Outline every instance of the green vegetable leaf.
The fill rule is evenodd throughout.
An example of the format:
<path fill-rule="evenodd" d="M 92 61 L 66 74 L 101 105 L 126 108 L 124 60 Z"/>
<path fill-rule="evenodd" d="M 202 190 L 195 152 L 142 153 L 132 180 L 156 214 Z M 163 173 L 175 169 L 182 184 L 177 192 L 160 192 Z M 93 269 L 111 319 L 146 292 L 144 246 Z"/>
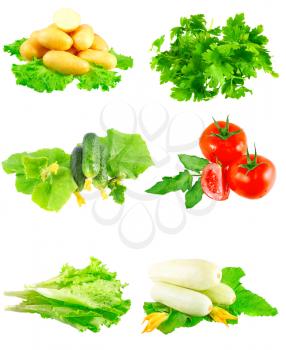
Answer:
<path fill-rule="evenodd" d="M 147 193 L 164 195 L 165 194 L 171 192 L 179 191 L 180 190 L 184 192 L 192 186 L 192 177 L 187 170 L 183 172 L 180 172 L 177 176 L 171 177 L 163 177 L 162 181 L 159 182 L 150 188 L 146 190 Z"/>
<path fill-rule="evenodd" d="M 49 149 L 45 148 L 46 149 L 41 149 L 35 152 L 30 153 L 29 155 L 36 158 L 43 157 L 48 158 L 48 165 L 50 165 L 54 163 L 56 163 L 60 166 L 68 168 L 70 167 L 70 155 L 64 152 L 62 149 L 58 148 L 53 148 Z"/>
<path fill-rule="evenodd" d="M 16 178 L 15 185 L 17 191 L 24 194 L 32 194 L 33 191 L 35 186 L 39 184 L 40 181 L 37 179 L 27 179 L 26 175 L 20 174 L 16 174 Z"/>
<path fill-rule="evenodd" d="M 222 270 L 222 282 L 230 286 L 234 291 L 236 295 L 236 300 L 231 306 L 221 306 L 232 314 L 238 316 L 242 314 L 250 316 L 274 316 L 278 313 L 277 309 L 271 306 L 266 300 L 244 288 L 240 281 L 241 278 L 245 275 L 243 270 L 239 267 L 227 267 Z M 180 312 L 160 303 L 154 302 L 144 302 L 144 310 L 147 315 L 156 312 L 164 312 L 169 315 L 168 319 L 162 323 L 158 328 L 158 330 L 166 334 L 171 332 L 180 327 L 192 327 L 198 325 L 201 321 L 214 322 L 208 315 L 204 317 L 194 317 Z M 237 324 L 237 321 L 229 320 L 228 324 Z"/>
<path fill-rule="evenodd" d="M 56 175 L 52 175 L 44 182 L 39 183 L 34 189 L 32 195 L 32 200 L 42 208 L 49 211 L 59 211 L 70 198 L 71 194 L 77 189 L 77 185 L 74 181 L 70 170 L 63 167 L 61 167 Z"/>
<path fill-rule="evenodd" d="M 117 64 L 116 68 L 124 70 L 128 70 L 128 69 L 133 67 L 133 61 L 132 57 L 123 55 L 121 54 L 116 53 L 114 49 L 112 47 L 109 52 L 112 54 L 116 56 L 117 60 Z"/>
<path fill-rule="evenodd" d="M 89 330 L 93 332 L 99 332 L 102 325 L 109 327 L 119 322 L 121 317 L 130 309 L 130 300 L 123 300 L 123 288 L 126 286 L 116 279 L 116 273 L 111 272 L 97 259 L 91 258 L 90 265 L 82 269 L 77 269 L 68 265 L 63 266 L 62 270 L 59 275 L 47 281 L 41 282 L 22 291 L 10 292 L 4 293 L 8 296 L 12 296 L 23 299 L 21 303 L 17 305 L 8 307 L 7 310 L 19 312 L 36 313 L 40 315 L 44 318 L 51 318 L 72 326 L 81 331 Z"/>
<path fill-rule="evenodd" d="M 208 29 L 204 14 L 199 14 L 181 18 L 180 25 L 171 29 L 170 34 L 171 43 L 168 50 L 162 50 L 161 46 L 164 41 L 164 36 L 154 41 L 152 48 L 156 55 L 151 59 L 151 68 L 160 73 L 160 84 L 172 82 L 171 97 L 180 101 L 192 100 L 196 101 L 209 100 L 221 93 L 227 98 L 241 98 L 252 91 L 245 84 L 247 80 L 253 77 L 257 77 L 257 73 L 260 69 L 276 78 L 278 74 L 273 71 L 271 57 L 266 47 L 268 39 L 262 35 L 263 29 L 262 24 L 252 29 L 245 23 L 244 14 L 238 14 L 234 17 L 229 18 L 225 26 Z"/>
<path fill-rule="evenodd" d="M 112 197 L 115 202 L 119 204 L 123 204 L 125 200 L 125 193 L 127 188 L 120 184 L 116 183 L 113 185 L 109 185 L 109 186 L 111 189 L 111 191 L 109 195 Z"/>
<path fill-rule="evenodd" d="M 22 39 L 17 40 L 14 42 L 10 44 L 8 44 L 4 46 L 3 51 L 8 53 L 12 56 L 14 55 L 20 60 L 22 60 L 22 58 L 20 54 L 20 46 L 27 40 L 26 38 L 22 38 Z"/>
<path fill-rule="evenodd" d="M 236 302 L 229 307 L 230 312 L 236 315 L 245 314 L 249 316 L 274 316 L 278 313 L 277 309 L 273 307 L 264 299 L 258 295 L 244 288 L 239 280 L 245 275 L 243 270 L 240 268 L 229 267 L 223 269 L 223 274 L 222 281 L 227 284 L 233 288 L 236 294 Z"/>
<path fill-rule="evenodd" d="M 192 208 L 201 201 L 204 192 L 203 192 L 200 179 L 198 179 L 191 189 L 188 190 L 185 195 L 185 205 L 187 209 Z"/>
<path fill-rule="evenodd" d="M 195 156 L 188 155 L 184 154 L 179 154 L 178 156 L 181 162 L 184 166 L 186 169 L 191 170 L 197 172 L 199 172 L 203 170 L 205 166 L 209 164 L 209 161 L 206 159 Z"/>
<path fill-rule="evenodd" d="M 44 157 L 40 157 L 36 158 L 29 156 L 24 156 L 22 160 L 24 167 L 24 171 L 27 179 L 40 179 L 41 175 L 41 171 L 48 166 L 48 158 Z"/>
<path fill-rule="evenodd" d="M 108 70 L 100 66 L 94 64 L 90 64 L 91 67 L 89 72 L 85 74 L 77 76 L 79 83 L 77 84 L 78 88 L 83 89 L 90 91 L 94 89 L 99 89 L 100 87 L 102 91 L 108 91 L 112 88 L 116 87 L 117 84 L 121 81 L 121 77 L 118 73 L 114 71 Z"/>
<path fill-rule="evenodd" d="M 4 171 L 8 174 L 16 173 L 17 174 L 24 174 L 24 168 L 22 160 L 23 156 L 25 156 L 29 154 L 25 152 L 21 153 L 17 153 L 12 155 L 6 160 L 2 162 L 2 166 Z"/>
<path fill-rule="evenodd" d="M 106 138 L 102 138 L 102 142 L 108 147 L 109 158 L 107 164 L 109 177 L 122 179 L 127 178 L 135 179 L 149 167 L 154 164 L 151 157 L 145 142 L 139 134 L 128 134 L 122 133 L 113 129 L 108 129 Z"/>
<path fill-rule="evenodd" d="M 39 92 L 47 92 L 49 93 L 55 90 L 64 90 L 68 84 L 72 82 L 74 78 L 72 75 L 63 75 L 49 69 L 45 67 L 41 59 L 34 59 L 34 60 L 24 64 L 12 64 L 12 70 L 16 78 L 16 84 L 23 85 L 29 87 Z"/>

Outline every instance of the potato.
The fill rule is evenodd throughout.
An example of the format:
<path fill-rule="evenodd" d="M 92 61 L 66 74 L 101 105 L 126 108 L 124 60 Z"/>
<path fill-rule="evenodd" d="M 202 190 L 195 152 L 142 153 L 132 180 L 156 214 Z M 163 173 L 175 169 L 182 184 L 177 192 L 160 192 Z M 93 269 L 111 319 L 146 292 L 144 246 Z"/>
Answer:
<path fill-rule="evenodd" d="M 94 39 L 94 35 L 92 27 L 88 25 L 84 24 L 79 26 L 77 30 L 71 34 L 71 36 L 73 40 L 73 44 L 75 48 L 79 51 L 81 51 L 86 50 L 92 46 Z"/>
<path fill-rule="evenodd" d="M 37 39 L 40 44 L 46 48 L 53 50 L 57 50 L 64 51 L 70 49 L 73 44 L 73 41 L 71 37 L 66 33 L 59 29 L 52 27 L 54 26 L 50 26 L 47 28 L 42 30 L 37 33 Z"/>
<path fill-rule="evenodd" d="M 20 47 L 20 54 L 23 58 L 27 60 L 31 60 L 34 58 L 42 58 L 44 55 L 48 50 L 40 45 L 35 39 L 31 37 L 31 38 L 25 41 Z"/>
<path fill-rule="evenodd" d="M 53 17 L 53 21 L 54 23 L 57 27 L 65 32 L 71 32 L 75 30 L 79 27 L 80 23 L 80 15 L 71 9 L 67 8 L 62 8 L 55 13 Z"/>
<path fill-rule="evenodd" d="M 117 60 L 115 56 L 114 55 L 104 51 L 100 51 L 89 49 L 87 49 L 87 50 L 79 52 L 77 56 L 89 62 L 91 62 L 102 66 L 105 68 L 110 70 L 115 68 L 117 64 Z"/>
<path fill-rule="evenodd" d="M 68 52 L 62 51 L 51 50 L 44 55 L 43 60 L 44 65 L 51 69 L 63 74 L 67 74 L 78 75 L 84 74 L 88 72 L 90 68 L 89 63 L 82 59 Z"/>
<path fill-rule="evenodd" d="M 102 51 L 108 51 L 109 49 L 109 48 L 105 40 L 100 36 L 96 34 L 94 34 L 94 39 L 93 43 L 91 47 L 91 49 Z"/>

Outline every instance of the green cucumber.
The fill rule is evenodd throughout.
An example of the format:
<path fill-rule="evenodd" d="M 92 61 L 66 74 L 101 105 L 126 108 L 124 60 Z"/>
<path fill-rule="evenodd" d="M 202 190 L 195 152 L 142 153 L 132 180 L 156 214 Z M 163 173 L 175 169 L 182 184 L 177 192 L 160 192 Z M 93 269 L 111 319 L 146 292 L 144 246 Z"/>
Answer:
<path fill-rule="evenodd" d="M 106 146 L 105 145 L 101 145 L 101 165 L 99 174 L 93 179 L 93 184 L 96 188 L 101 189 L 103 189 L 107 187 L 108 183 L 107 162 L 108 156 L 108 150 Z"/>
<path fill-rule="evenodd" d="M 97 135 L 93 133 L 89 133 L 84 136 L 84 137 L 82 145 L 83 152 L 82 167 L 83 174 L 88 178 L 92 178 L 98 175 L 100 171 L 100 167 L 101 161 L 100 159 L 101 155 L 100 146 L 100 141 Z"/>
<path fill-rule="evenodd" d="M 84 187 L 85 179 L 86 179 L 83 173 L 82 168 L 82 151 L 83 151 L 81 146 L 78 146 L 74 148 L 71 155 L 71 162 L 70 166 L 73 178 L 78 187 L 78 191 L 82 191 L 83 187 Z"/>

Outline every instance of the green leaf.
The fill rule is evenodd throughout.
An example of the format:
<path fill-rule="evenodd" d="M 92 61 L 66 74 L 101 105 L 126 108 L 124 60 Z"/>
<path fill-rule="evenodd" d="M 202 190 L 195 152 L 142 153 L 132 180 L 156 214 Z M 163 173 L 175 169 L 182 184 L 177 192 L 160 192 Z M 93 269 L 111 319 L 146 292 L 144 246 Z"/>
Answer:
<path fill-rule="evenodd" d="M 63 75 L 49 69 L 45 67 L 41 59 L 34 59 L 34 60 L 24 64 L 12 64 L 12 70 L 16 78 L 16 83 L 20 85 L 26 86 L 33 89 L 38 92 L 47 92 L 49 93 L 55 90 L 61 91 L 65 89 L 67 85 L 73 81 L 74 77 L 71 75 Z"/>
<path fill-rule="evenodd" d="M 50 165 L 54 163 L 56 163 L 60 166 L 69 168 L 70 166 L 70 155 L 64 152 L 62 149 L 58 148 L 44 148 L 46 149 L 41 149 L 35 152 L 30 153 L 29 155 L 36 158 L 41 157 L 49 158 L 48 159 L 48 165 Z"/>
<path fill-rule="evenodd" d="M 123 204 L 125 200 L 125 192 L 127 188 L 124 186 L 120 184 L 117 183 L 111 186 L 110 185 L 111 191 L 109 195 L 109 196 L 113 197 L 114 202 L 115 202 L 118 204 Z"/>
<path fill-rule="evenodd" d="M 14 55 L 20 60 L 22 60 L 22 58 L 20 54 L 20 46 L 27 40 L 26 38 L 22 38 L 22 39 L 17 40 L 14 42 L 10 44 L 4 45 L 3 51 L 8 53 L 12 56 Z"/>
<path fill-rule="evenodd" d="M 2 162 L 2 166 L 4 171 L 8 174 L 16 173 L 17 174 L 24 174 L 24 167 L 22 161 L 23 156 L 25 156 L 29 154 L 25 152 L 21 153 L 17 153 L 12 155 L 6 160 Z"/>
<path fill-rule="evenodd" d="M 69 199 L 71 195 L 77 188 L 77 186 L 72 177 L 70 169 L 65 168 L 61 167 L 56 175 L 53 175 L 48 178 L 47 181 L 39 183 L 34 189 L 32 195 L 32 200 L 42 208 L 49 211 L 59 211 Z"/>
<path fill-rule="evenodd" d="M 40 179 L 41 177 L 41 171 L 48 166 L 48 158 L 44 157 L 40 157 L 36 158 L 28 156 L 23 156 L 22 160 L 24 167 L 25 174 L 27 179 Z"/>
<path fill-rule="evenodd" d="M 24 194 L 32 194 L 33 191 L 35 186 L 39 184 L 40 181 L 37 179 L 28 179 L 27 180 L 26 175 L 20 174 L 16 174 L 16 179 L 15 186 L 17 191 Z"/>
<path fill-rule="evenodd" d="M 181 162 L 184 166 L 186 169 L 191 170 L 197 172 L 199 172 L 203 170 L 205 166 L 209 164 L 209 161 L 203 158 L 198 157 L 196 156 L 192 156 L 184 154 L 179 154 L 178 156 Z"/>
<path fill-rule="evenodd" d="M 177 176 L 171 177 L 163 177 L 162 181 L 159 182 L 150 188 L 146 190 L 147 193 L 164 195 L 165 194 L 171 192 L 179 191 L 180 190 L 184 192 L 189 188 L 191 188 L 192 184 L 192 177 L 187 170 L 183 172 L 180 172 Z"/>
<path fill-rule="evenodd" d="M 152 44 L 151 50 L 154 50 L 158 52 L 160 51 L 161 47 L 163 44 L 165 40 L 165 35 L 162 35 L 161 37 L 155 40 Z"/>
<path fill-rule="evenodd" d="M 185 197 L 185 205 L 188 209 L 192 208 L 200 202 L 203 196 L 203 192 L 200 179 L 198 179 L 191 189 L 186 192 Z"/>
<path fill-rule="evenodd" d="M 100 331 L 102 325 L 109 327 L 119 322 L 121 317 L 130 309 L 130 300 L 123 299 L 123 288 L 126 286 L 116 279 L 116 273 L 111 272 L 97 259 L 91 258 L 90 265 L 82 269 L 77 269 L 69 265 L 65 265 L 58 276 L 32 286 L 28 286 L 25 290 L 16 292 L 6 292 L 5 295 L 23 299 L 21 303 L 17 305 L 8 307 L 7 310 L 19 312 L 36 313 L 40 315 L 44 318 L 54 319 L 69 325 L 81 331 L 89 330 L 95 332 Z"/>
<path fill-rule="evenodd" d="M 108 70 L 100 66 L 94 64 L 90 64 L 91 67 L 89 72 L 85 74 L 76 77 L 79 82 L 77 85 L 79 89 L 84 89 L 90 91 L 94 89 L 99 89 L 99 88 L 103 91 L 108 91 L 112 88 L 115 88 L 120 81 L 121 81 L 121 77 L 118 73 L 114 71 Z"/>
<path fill-rule="evenodd" d="M 122 179 L 127 178 L 135 179 L 149 167 L 154 164 L 151 157 L 145 142 L 139 134 L 128 134 L 122 133 L 113 129 L 108 129 L 106 137 L 101 139 L 108 149 L 109 157 L 107 164 L 109 177 Z"/>
<path fill-rule="evenodd" d="M 233 288 L 236 294 L 236 302 L 229 307 L 230 312 L 236 315 L 245 314 L 249 316 L 274 316 L 278 313 L 277 309 L 273 307 L 264 299 L 258 295 L 244 288 L 240 282 L 241 278 L 245 276 L 244 272 L 241 268 L 229 267 L 223 269 L 222 282 L 228 285 Z"/>
<path fill-rule="evenodd" d="M 129 56 L 127 56 L 120 54 L 116 53 L 114 49 L 112 47 L 109 52 L 114 55 L 116 56 L 117 60 L 117 64 L 116 68 L 124 70 L 128 70 L 128 69 L 133 67 L 133 58 Z"/>

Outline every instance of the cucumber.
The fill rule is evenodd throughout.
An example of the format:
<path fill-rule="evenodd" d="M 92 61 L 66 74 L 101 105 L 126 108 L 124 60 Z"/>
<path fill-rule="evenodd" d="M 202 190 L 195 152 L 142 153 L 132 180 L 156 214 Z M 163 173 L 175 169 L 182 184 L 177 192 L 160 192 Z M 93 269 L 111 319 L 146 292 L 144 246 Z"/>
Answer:
<path fill-rule="evenodd" d="M 107 187 L 108 183 L 107 163 L 108 155 L 108 150 L 106 146 L 102 145 L 101 146 L 100 148 L 101 152 L 101 156 L 100 161 L 101 159 L 101 165 L 99 174 L 93 179 L 93 184 L 96 188 L 101 189 L 103 189 Z"/>
<path fill-rule="evenodd" d="M 88 178 L 92 178 L 98 175 L 100 171 L 101 157 L 100 145 L 100 141 L 97 135 L 93 133 L 89 133 L 84 136 L 84 137 L 82 145 L 83 150 L 82 169 L 84 175 Z"/>
<path fill-rule="evenodd" d="M 74 148 L 71 155 L 71 165 L 70 165 L 73 178 L 78 187 L 78 191 L 82 191 L 83 187 L 84 187 L 85 179 L 86 179 L 83 173 L 82 168 L 82 147 L 78 146 Z"/>

